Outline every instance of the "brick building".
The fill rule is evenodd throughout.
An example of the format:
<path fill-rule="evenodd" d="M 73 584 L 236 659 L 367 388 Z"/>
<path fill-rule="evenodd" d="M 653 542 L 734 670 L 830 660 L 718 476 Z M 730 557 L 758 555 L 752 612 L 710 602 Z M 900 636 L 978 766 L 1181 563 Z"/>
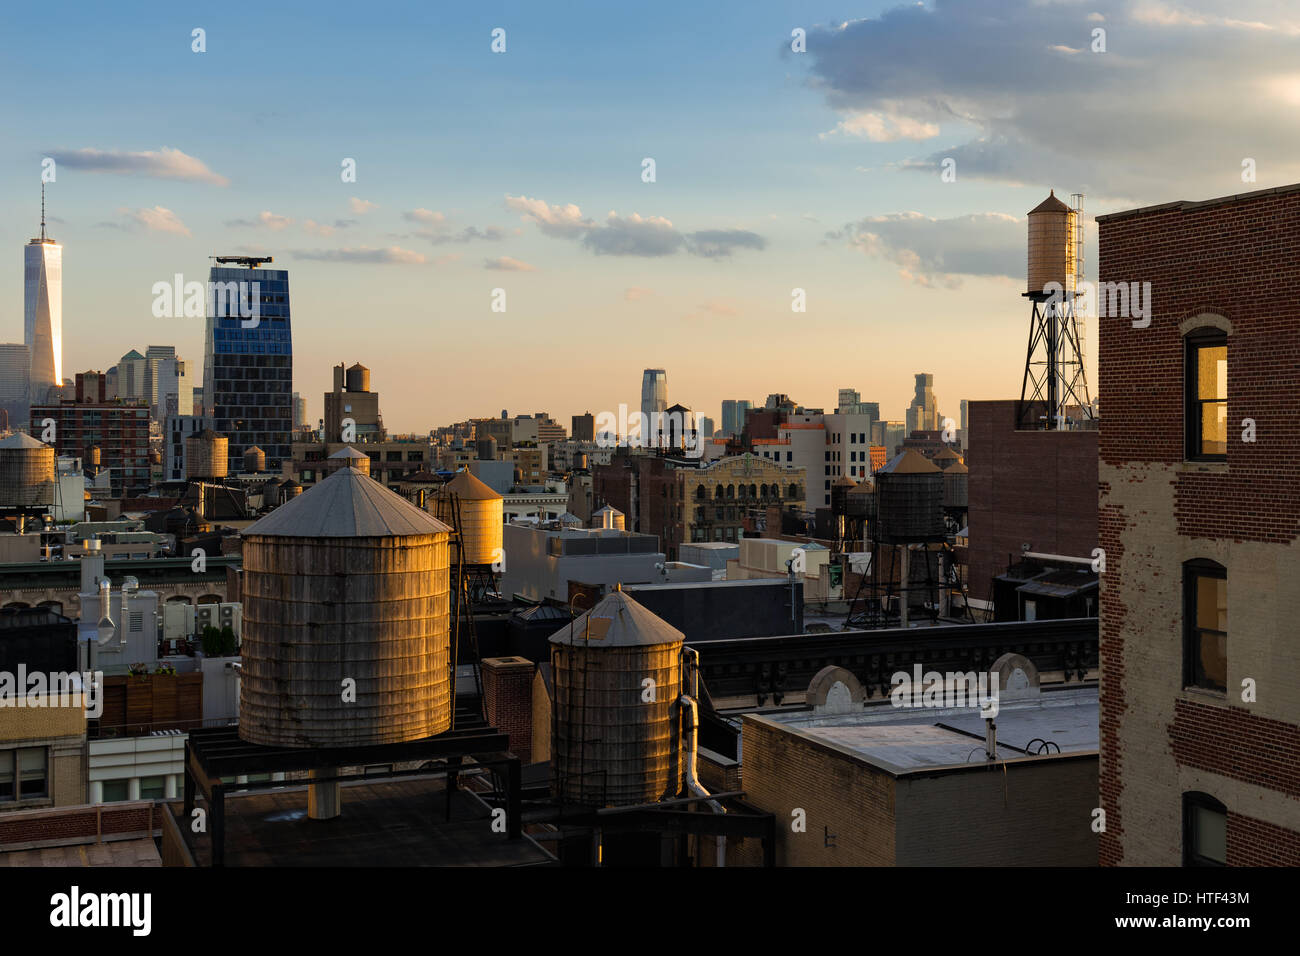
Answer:
<path fill-rule="evenodd" d="M 32 430 L 35 437 L 43 437 L 49 420 L 55 426 L 51 443 L 59 456 L 85 457 L 87 449 L 97 446 L 101 452 L 101 466 L 110 470 L 111 495 L 115 498 L 146 493 L 150 486 L 149 441 L 149 408 L 141 403 L 124 405 L 120 400 L 107 401 L 104 377 L 97 372 L 77 373 L 75 398 L 54 404 L 36 405 L 31 408 Z"/>
<path fill-rule="evenodd" d="M 1300 184 L 1199 202 L 1176 202 L 1099 217 L 1100 278 L 1104 282 L 1150 283 L 1149 317 L 1100 319 L 1100 538 L 1107 564 L 1101 583 L 1101 805 L 1106 813 L 1099 858 L 1104 865 L 1300 865 L 1300 651 L 1295 613 L 1300 597 L 1300 454 L 1300 389 L 1296 388 L 1300 354 L 1300 266 L 1293 253 L 1300 236 Z"/>
<path fill-rule="evenodd" d="M 974 401 L 969 403 L 969 445 L 966 457 L 969 474 L 969 503 L 968 592 L 978 608 L 992 599 L 992 580 L 1018 559 L 1026 543 L 1032 552 L 1088 558 L 1098 545 L 1097 484 L 1097 430 L 1017 430 L 1017 400 L 1000 401 Z"/>
<path fill-rule="evenodd" d="M 597 466 L 593 479 L 593 506 L 611 505 L 625 514 L 627 530 L 659 536 L 660 548 L 670 561 L 677 561 L 680 544 L 718 541 L 737 542 L 742 536 L 746 518 L 758 514 L 766 518 L 770 506 L 803 511 L 805 499 L 805 468 L 790 468 L 751 454 L 708 461 L 648 455 L 616 455 L 608 466 Z"/>

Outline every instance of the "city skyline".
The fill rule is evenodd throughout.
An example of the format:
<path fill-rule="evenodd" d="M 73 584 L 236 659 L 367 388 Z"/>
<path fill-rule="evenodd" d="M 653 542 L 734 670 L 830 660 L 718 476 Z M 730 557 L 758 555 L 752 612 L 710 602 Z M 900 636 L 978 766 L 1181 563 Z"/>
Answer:
<path fill-rule="evenodd" d="M 872 1 L 853 11 L 859 19 L 829 25 L 771 2 L 748 8 L 746 16 L 682 35 L 672 14 L 655 20 L 593 17 L 591 4 L 547 12 L 514 5 L 488 17 L 399 6 L 383 34 L 385 75 L 354 75 L 339 91 L 319 81 L 319 62 L 378 58 L 380 33 L 263 10 L 260 36 L 208 24 L 206 52 L 191 52 L 190 25 L 158 5 L 158 19 L 126 29 L 105 10 L 78 3 L 66 44 L 4 45 L 0 69 L 12 83 L 39 66 L 56 109 L 19 118 L 20 103 L 0 105 L 13 142 L 1 161 L 11 249 L 37 225 L 41 162 L 55 161 L 49 215 L 67 252 L 65 371 L 104 367 L 123 341 L 169 341 L 182 356 L 200 354 L 202 323 L 151 317 L 149 289 L 177 273 L 202 281 L 210 254 L 263 252 L 294 272 L 297 303 L 306 325 L 294 388 L 317 403 L 339 353 L 361 357 L 388 386 L 390 428 L 401 433 L 538 402 L 519 364 L 571 362 L 571 334 L 596 336 L 606 357 L 576 381 L 556 380 L 544 400 L 558 417 L 637 403 L 634 375 L 643 367 L 674 367 L 674 393 L 692 407 L 716 410 L 729 395 L 782 390 L 809 404 L 831 405 L 837 385 L 853 385 L 899 415 L 911 391 L 891 357 L 932 372 L 948 393 L 982 400 L 1017 395 L 1028 322 L 1021 299 L 1024 217 L 1049 191 L 1087 193 L 1086 261 L 1095 276 L 1095 214 L 1192 196 L 1225 194 L 1300 179 L 1286 123 L 1190 149 L 1194 129 L 1169 122 L 1187 102 L 1234 130 L 1295 100 L 1289 57 L 1299 44 L 1283 5 L 1202 3 L 1194 20 L 1170 5 L 1118 2 L 1099 10 L 1015 0 L 917 8 Z M 736 333 L 761 339 L 797 335 L 818 361 L 789 363 L 785 354 L 731 368 Z M 527 348 L 494 351 L 496 377 L 447 369 L 431 389 L 422 370 L 448 351 L 478 353 L 498 338 Z M 1092 97 L 1111 96 L 1140 78 L 1159 94 L 1127 99 L 1114 124 L 1076 122 Z M 18 341 L 19 286 L 13 269 L 0 271 L 0 302 L 9 303 L 1 340 Z M 364 102 L 366 121 L 322 135 L 316 121 Z M 952 67 L 918 78 L 902 62 L 924 37 L 929 59 Z M 248 126 L 275 151 L 251 154 L 227 132 Z M 675 69 L 616 68 L 672 48 Z M 1096 382 L 1096 322 L 1087 323 L 1088 381 Z M 430 94 L 451 81 L 467 93 L 454 104 Z M 269 57 L 266 38 L 279 32 L 299 40 Z M 367 348 L 377 333 L 403 339 L 402 350 Z M 559 100 L 573 121 L 563 134 L 549 121 Z M 116 107 L 146 97 L 162 97 L 140 116 Z M 1238 142 L 1248 142 L 1254 183 L 1246 186 Z M 491 53 L 491 29 L 507 28 L 506 53 Z M 21 35 L 37 12 L 18 9 L 11 37 Z M 1024 69 L 1052 78 L 1046 91 L 1023 83 Z M 807 53 L 791 51 L 793 28 L 807 30 Z M 808 312 L 791 312 L 792 289 L 805 289 Z M 1106 53 L 1089 49 L 1098 26 L 1109 31 Z M 970 56 L 970 38 L 980 37 L 996 55 Z M 1090 163 L 1069 146 L 1085 128 Z M 507 312 L 490 311 L 495 288 L 507 291 Z M 606 66 L 610 79 L 594 90 L 585 78 Z M 956 159 L 956 182 L 942 180 L 943 158 Z M 879 72 L 859 76 L 852 62 L 876 60 Z M 373 129 L 397 127 L 403 136 L 376 141 Z M 654 159 L 654 182 L 643 182 L 643 159 Z M 355 182 L 342 181 L 346 159 L 356 161 Z M 149 78 L 154 68 L 168 73 L 165 91 Z M 1041 110 L 1044 92 L 1058 97 L 1057 108 Z"/>

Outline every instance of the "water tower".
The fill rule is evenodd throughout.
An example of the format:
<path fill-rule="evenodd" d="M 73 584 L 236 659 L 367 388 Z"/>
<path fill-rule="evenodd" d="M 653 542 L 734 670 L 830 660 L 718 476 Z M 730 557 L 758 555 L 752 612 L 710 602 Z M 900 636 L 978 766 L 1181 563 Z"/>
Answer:
<path fill-rule="evenodd" d="M 1070 207 L 1052 194 L 1028 213 L 1028 253 L 1027 290 L 1023 295 L 1031 301 L 1031 322 L 1017 423 L 1021 429 L 1064 429 L 1080 419 L 1092 420 L 1091 407 L 1083 362 L 1082 321 L 1076 310 L 1076 289 L 1083 277 L 1082 258 L 1083 239 L 1082 194 L 1075 194 L 1076 207 Z"/>

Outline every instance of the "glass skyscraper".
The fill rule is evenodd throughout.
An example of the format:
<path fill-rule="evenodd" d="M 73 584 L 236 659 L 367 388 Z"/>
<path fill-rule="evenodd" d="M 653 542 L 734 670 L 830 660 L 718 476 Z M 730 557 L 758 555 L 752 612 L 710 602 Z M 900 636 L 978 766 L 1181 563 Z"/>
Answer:
<path fill-rule="evenodd" d="M 203 390 L 205 410 L 215 431 L 229 439 L 230 474 L 242 473 L 244 450 L 256 445 L 266 453 L 268 471 L 279 471 L 282 462 L 291 459 L 292 386 L 293 382 L 289 284 L 287 271 L 258 268 L 259 259 L 231 258 L 245 265 L 234 268 L 219 262 L 210 269 L 206 328 Z M 257 282 L 256 319 L 241 316 L 241 296 L 222 294 L 222 290 L 244 289 L 246 313 L 253 307 L 252 283 Z"/>
<path fill-rule="evenodd" d="M 40 236 L 29 241 L 24 250 L 24 343 L 30 351 L 30 383 L 32 404 L 45 402 L 50 387 L 62 386 L 62 310 L 61 277 L 62 247 L 45 235 L 44 196 L 42 192 L 42 215 Z"/>

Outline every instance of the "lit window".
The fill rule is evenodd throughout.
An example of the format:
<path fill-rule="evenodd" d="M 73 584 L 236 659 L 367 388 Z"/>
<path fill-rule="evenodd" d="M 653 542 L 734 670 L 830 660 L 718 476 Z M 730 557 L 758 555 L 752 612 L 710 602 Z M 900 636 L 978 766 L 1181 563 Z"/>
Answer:
<path fill-rule="evenodd" d="M 1226 660 L 1227 620 L 1226 569 L 1212 561 L 1194 560 L 1184 564 L 1184 686 L 1226 692 L 1227 667 Z"/>
<path fill-rule="evenodd" d="M 1225 460 L 1227 444 L 1227 334 L 1217 329 L 1198 329 L 1186 336 L 1186 455 L 1190 460 Z"/>

